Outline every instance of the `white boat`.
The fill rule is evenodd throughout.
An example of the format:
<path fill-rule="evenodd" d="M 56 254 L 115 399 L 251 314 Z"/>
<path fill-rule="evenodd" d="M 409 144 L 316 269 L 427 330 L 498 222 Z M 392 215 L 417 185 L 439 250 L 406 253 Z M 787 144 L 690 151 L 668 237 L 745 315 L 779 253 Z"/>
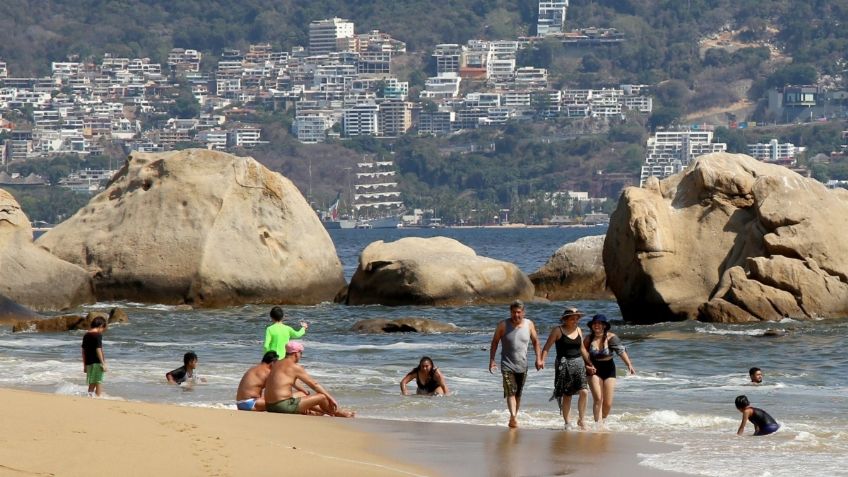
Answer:
<path fill-rule="evenodd" d="M 353 207 L 357 217 L 356 228 L 368 228 L 381 229 L 402 227 L 403 203 L 396 179 L 396 173 L 393 160 L 375 160 L 357 163 L 356 181 L 354 187 Z"/>

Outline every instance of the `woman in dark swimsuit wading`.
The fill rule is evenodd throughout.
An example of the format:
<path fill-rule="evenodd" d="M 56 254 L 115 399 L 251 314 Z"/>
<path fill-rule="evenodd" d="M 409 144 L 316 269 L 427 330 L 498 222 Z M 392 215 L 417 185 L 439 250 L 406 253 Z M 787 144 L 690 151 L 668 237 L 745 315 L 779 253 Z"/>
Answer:
<path fill-rule="evenodd" d="M 423 395 L 447 395 L 449 391 L 442 374 L 439 369 L 435 367 L 431 358 L 425 356 L 421 358 L 418 366 L 405 375 L 400 384 L 401 391 L 403 395 L 409 395 L 406 385 L 414 379 L 417 385 L 417 390 L 416 394 Z"/>
<path fill-rule="evenodd" d="M 616 369 L 613 360 L 613 353 L 617 354 L 623 360 L 631 375 L 636 373 L 631 361 L 619 338 L 613 333 L 609 332 L 611 326 L 604 315 L 595 315 L 589 323 L 591 333 L 584 339 L 585 346 L 589 353 L 591 361 L 595 368 L 595 372 L 591 373 L 589 385 L 593 398 L 593 414 L 595 422 L 603 429 L 605 419 L 609 415 L 613 402 L 616 380 Z"/>

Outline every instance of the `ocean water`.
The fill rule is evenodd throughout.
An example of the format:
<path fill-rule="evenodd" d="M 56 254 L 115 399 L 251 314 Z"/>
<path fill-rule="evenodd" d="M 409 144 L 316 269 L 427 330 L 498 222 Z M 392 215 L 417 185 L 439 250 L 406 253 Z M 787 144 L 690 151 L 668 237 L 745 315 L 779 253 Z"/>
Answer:
<path fill-rule="evenodd" d="M 608 423 L 609 431 L 637 433 L 658 441 L 683 446 L 672 453 L 639 456 L 643 466 L 709 476 L 747 476 L 848 475 L 848 358 L 844 352 L 848 321 L 783 322 L 751 325 L 716 325 L 692 322 L 640 326 L 624 325 L 615 302 L 570 302 L 588 313 L 604 313 L 613 320 L 613 329 L 624 339 L 638 375 L 623 377 L 621 363 L 613 411 Z M 316 306 L 287 308 L 291 320 L 311 323 L 305 341 L 304 365 L 346 407 L 356 410 L 359 416 L 381 419 L 454 422 L 503 427 L 508 419 L 498 375 L 488 373 L 488 348 L 495 325 L 509 314 L 506 306 L 444 307 L 348 307 L 327 303 Z M 104 337 L 104 350 L 110 366 L 103 389 L 113 398 L 232 409 L 235 390 L 243 372 L 260 359 L 262 334 L 269 323 L 267 306 L 249 306 L 216 310 L 178 310 L 170 306 L 123 303 L 100 303 L 79 311 L 124 306 L 131 323 L 111 327 Z M 540 267 L 557 248 L 582 236 L 605 233 L 603 228 L 538 229 L 338 230 L 331 233 L 349 279 L 355 268 L 359 251 L 374 240 L 391 240 L 410 235 L 446 235 L 456 238 L 483 255 L 511 261 L 528 273 Z M 82 331 L 57 334 L 13 333 L 0 330 L 0 386 L 79 396 L 86 390 L 79 349 Z M 546 370 L 530 372 L 519 419 L 524 427 L 559 429 L 563 426 L 555 403 L 549 400 L 553 382 L 552 357 Z M 352 324 L 365 318 L 421 317 L 456 323 L 462 331 L 448 334 L 361 334 L 350 331 Z M 445 376 L 453 394 L 447 397 L 401 397 L 398 383 L 423 355 L 431 356 Z M 755 406 L 764 408 L 783 425 L 774 436 L 755 438 L 735 435 L 741 416 L 732 403 L 738 394 L 746 394 Z M 165 385 L 164 373 L 181 365 L 182 354 L 191 349 L 200 355 L 199 372 L 209 382 L 189 388 Z M 527 317 L 535 321 L 543 343 L 565 303 L 528 304 Z M 748 383 L 747 369 L 759 365 L 765 372 L 764 384 L 755 386 Z M 782 337 L 763 336 L 768 328 L 786 331 Z"/>

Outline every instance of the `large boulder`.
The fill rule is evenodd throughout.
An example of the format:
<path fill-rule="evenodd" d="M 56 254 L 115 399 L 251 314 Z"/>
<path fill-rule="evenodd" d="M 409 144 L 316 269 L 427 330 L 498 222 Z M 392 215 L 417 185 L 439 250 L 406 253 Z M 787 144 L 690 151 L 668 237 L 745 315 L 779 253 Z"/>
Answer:
<path fill-rule="evenodd" d="M 344 301 L 351 305 L 379 304 L 392 306 L 401 305 L 455 305 L 477 303 L 506 303 L 518 299 L 528 300 L 533 298 L 534 288 L 528 277 L 513 264 L 477 255 L 474 250 L 453 239 L 442 237 L 423 238 L 408 237 L 392 242 L 377 241 L 370 244 L 361 253 L 358 267 L 352 278 Z"/>
<path fill-rule="evenodd" d="M 383 319 L 378 318 L 358 321 L 352 326 L 351 330 L 356 332 L 371 333 L 415 332 L 420 333 L 437 333 L 454 332 L 461 331 L 459 327 L 452 323 L 445 323 L 434 320 L 419 318 L 404 318 L 393 320 Z"/>
<path fill-rule="evenodd" d="M 333 244 L 318 218 L 293 183 L 279 174 L 272 172 L 251 158 L 200 149 L 155 154 L 134 153 L 105 189 L 75 215 L 41 237 L 37 243 L 61 258 L 84 267 L 93 274 L 97 298 L 104 300 L 124 299 L 136 301 L 211 307 L 256 303 L 312 304 L 331 300 L 344 284 L 342 269 Z"/>
<path fill-rule="evenodd" d="M 39 311 L 52 311 L 72 308 L 81 304 L 94 302 L 94 296 L 91 277 L 83 268 L 58 258 L 47 251 L 33 244 L 33 231 L 29 220 L 14 197 L 5 190 L 0 189 L 0 293 L 20 305 Z"/>
<path fill-rule="evenodd" d="M 781 166 L 759 162 L 746 155 L 715 153 L 700 157 L 684 172 L 661 181 L 650 179 L 644 188 L 628 188 L 623 193 L 609 227 L 603 253 L 608 285 L 615 294 L 625 321 L 645 323 L 695 318 L 715 322 L 746 322 L 787 318 L 848 317 L 848 242 L 843 238 L 848 226 L 848 192 L 840 190 L 830 190 L 817 181 L 803 177 Z"/>
<path fill-rule="evenodd" d="M 536 296 L 554 300 L 605 300 L 613 298 L 611 291 L 606 287 L 606 276 L 604 268 L 602 254 L 605 235 L 584 237 L 560 247 L 539 270 L 529 275 L 530 280 L 534 283 Z"/>

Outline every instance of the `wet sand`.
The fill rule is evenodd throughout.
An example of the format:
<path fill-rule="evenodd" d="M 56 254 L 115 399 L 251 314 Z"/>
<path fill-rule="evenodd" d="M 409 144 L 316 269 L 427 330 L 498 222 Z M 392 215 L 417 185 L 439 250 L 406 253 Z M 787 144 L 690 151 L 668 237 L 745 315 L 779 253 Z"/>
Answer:
<path fill-rule="evenodd" d="M 640 465 L 638 455 L 673 452 L 677 447 L 652 442 L 641 436 L 621 433 L 568 431 L 541 429 L 510 429 L 506 427 L 481 426 L 458 424 L 371 420 L 361 420 L 355 424 L 357 428 L 379 435 L 382 440 L 388 439 L 392 455 L 403 456 L 406 461 L 427 469 L 427 475 L 452 476 L 576 476 L 625 475 L 629 477 L 682 476 L 687 474 L 663 471 Z"/>

